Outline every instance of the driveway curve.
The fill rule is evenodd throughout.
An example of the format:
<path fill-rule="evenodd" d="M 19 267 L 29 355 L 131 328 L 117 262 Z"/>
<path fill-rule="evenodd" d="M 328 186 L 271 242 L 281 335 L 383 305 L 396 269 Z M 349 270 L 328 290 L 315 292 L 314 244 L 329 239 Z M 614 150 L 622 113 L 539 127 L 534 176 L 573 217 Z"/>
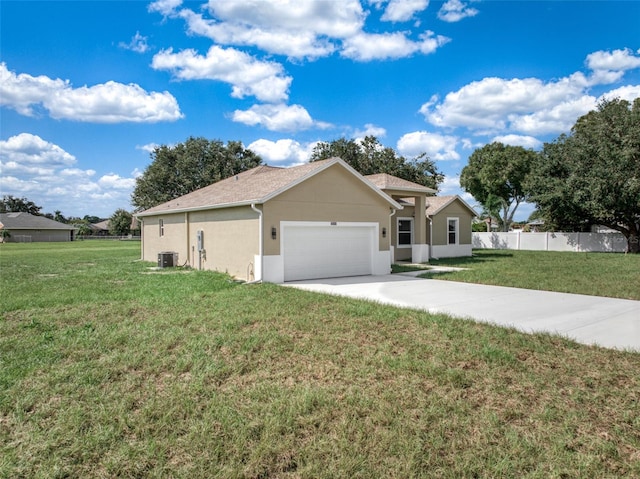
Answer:
<path fill-rule="evenodd" d="M 558 334 L 584 344 L 640 352 L 640 301 L 504 287 L 455 282 L 433 279 L 422 279 L 404 274 L 350 277 L 290 282 L 284 286 L 336 295 L 371 300 L 381 303 L 455 316 L 512 328 L 528 333 L 543 332 Z"/>

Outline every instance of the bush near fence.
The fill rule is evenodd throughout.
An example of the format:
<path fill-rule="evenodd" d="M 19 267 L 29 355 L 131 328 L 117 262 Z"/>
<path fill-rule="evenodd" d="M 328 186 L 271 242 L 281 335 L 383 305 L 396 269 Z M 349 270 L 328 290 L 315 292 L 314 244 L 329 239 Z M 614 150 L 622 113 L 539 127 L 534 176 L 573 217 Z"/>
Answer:
<path fill-rule="evenodd" d="M 472 237 L 472 247 L 479 249 L 504 249 L 542 251 L 603 252 L 626 252 L 627 246 L 627 239 L 620 233 L 572 233 L 550 232 L 532 233 L 515 231 L 513 232 L 473 232 Z"/>

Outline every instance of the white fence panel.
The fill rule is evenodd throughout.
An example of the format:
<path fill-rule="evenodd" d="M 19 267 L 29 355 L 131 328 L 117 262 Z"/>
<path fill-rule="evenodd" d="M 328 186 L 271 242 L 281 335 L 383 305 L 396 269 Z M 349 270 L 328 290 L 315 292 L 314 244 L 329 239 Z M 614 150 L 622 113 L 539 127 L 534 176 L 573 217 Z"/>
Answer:
<path fill-rule="evenodd" d="M 478 233 L 474 232 L 472 236 L 472 242 L 473 248 L 484 249 L 502 249 L 548 251 L 598 252 L 625 252 L 627 245 L 626 238 L 620 233 L 565 233 L 553 232 L 541 233 L 505 232 Z"/>

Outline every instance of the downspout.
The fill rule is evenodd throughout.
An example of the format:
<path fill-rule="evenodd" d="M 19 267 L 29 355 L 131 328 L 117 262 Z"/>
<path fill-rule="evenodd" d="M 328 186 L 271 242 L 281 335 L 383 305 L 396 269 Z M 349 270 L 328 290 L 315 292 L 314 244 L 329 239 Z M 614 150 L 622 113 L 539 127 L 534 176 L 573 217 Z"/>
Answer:
<path fill-rule="evenodd" d="M 260 278 L 253 279 L 255 280 L 247 283 L 249 284 L 261 282 L 264 275 L 263 267 L 264 265 L 264 259 L 263 261 L 264 253 L 263 248 L 264 244 L 263 231 L 263 213 L 261 209 L 256 208 L 255 203 L 251 203 L 251 209 L 256 212 L 259 216 L 259 246 L 260 268 Z"/>

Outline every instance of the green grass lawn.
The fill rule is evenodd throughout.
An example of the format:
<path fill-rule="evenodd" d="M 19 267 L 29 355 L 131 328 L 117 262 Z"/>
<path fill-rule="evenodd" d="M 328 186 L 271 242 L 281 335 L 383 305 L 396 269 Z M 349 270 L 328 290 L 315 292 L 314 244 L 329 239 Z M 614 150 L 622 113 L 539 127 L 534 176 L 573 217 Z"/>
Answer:
<path fill-rule="evenodd" d="M 428 273 L 424 276 L 466 282 L 591 295 L 640 300 L 640 255 L 631 255 L 603 253 L 548 252 L 501 250 L 474 250 L 472 258 L 452 258 L 430 261 L 430 265 L 454 266 L 468 268 L 464 271 L 434 274 Z"/>
<path fill-rule="evenodd" d="M 551 335 L 531 335 L 457 319 L 270 285 L 239 285 L 222 274 L 176 269 L 153 271 L 139 258 L 139 242 L 82 242 L 63 244 L 0 244 L 0 478 L 122 477 L 223 478 L 525 477 L 530 478 L 640 477 L 640 354 L 583 346 Z"/>

